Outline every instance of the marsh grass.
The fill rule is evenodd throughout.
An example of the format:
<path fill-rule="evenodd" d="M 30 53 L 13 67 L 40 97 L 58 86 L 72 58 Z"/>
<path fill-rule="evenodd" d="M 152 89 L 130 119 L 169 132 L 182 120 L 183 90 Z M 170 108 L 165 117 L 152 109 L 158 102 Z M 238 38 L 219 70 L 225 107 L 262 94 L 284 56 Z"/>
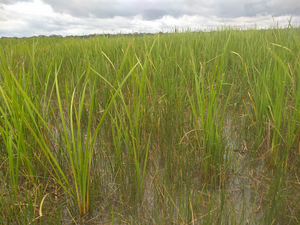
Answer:
<path fill-rule="evenodd" d="M 141 37 L 126 37 L 121 35 L 113 38 L 95 37 L 87 39 L 69 38 L 37 38 L 0 40 L 0 85 L 1 89 L 0 106 L 0 189 L 0 224 L 49 224 L 89 223 L 208 224 L 298 224 L 300 216 L 299 206 L 300 102 L 299 28 L 293 28 L 290 22 L 288 30 L 276 27 L 267 30 L 222 28 L 209 32 L 173 32 L 161 35 L 145 35 Z"/>

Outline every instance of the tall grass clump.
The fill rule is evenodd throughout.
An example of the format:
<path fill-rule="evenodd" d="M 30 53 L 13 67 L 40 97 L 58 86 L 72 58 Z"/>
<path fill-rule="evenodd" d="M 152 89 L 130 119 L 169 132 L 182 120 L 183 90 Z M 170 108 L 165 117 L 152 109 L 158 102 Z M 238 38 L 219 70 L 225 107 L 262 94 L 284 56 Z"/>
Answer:
<path fill-rule="evenodd" d="M 3 120 L 4 128 L 1 129 L 8 154 L 10 169 L 10 176 L 12 185 L 17 189 L 18 185 L 19 161 L 22 160 L 26 165 L 28 176 L 33 182 L 37 175 L 32 164 L 32 160 L 36 157 L 44 167 L 60 186 L 65 190 L 67 195 L 77 203 L 80 215 L 83 216 L 89 212 L 89 188 L 91 164 L 95 142 L 99 129 L 115 99 L 124 84 L 134 69 L 136 65 L 131 69 L 125 78 L 119 84 L 106 107 L 100 120 L 92 132 L 93 113 L 95 86 L 93 83 L 91 88 L 90 104 L 84 103 L 90 68 L 88 68 L 84 78 L 81 77 L 83 84 L 83 89 L 78 92 L 79 99 L 75 103 L 75 99 L 76 86 L 70 97 L 67 93 L 64 100 L 70 103 L 63 107 L 60 91 L 60 85 L 58 79 L 61 65 L 55 66 L 52 92 L 55 87 L 59 113 L 57 117 L 52 110 L 54 119 L 56 123 L 57 129 L 47 122 L 46 118 L 41 115 L 41 109 L 35 107 L 34 103 L 26 91 L 22 88 L 21 83 L 23 78 L 21 73 L 19 82 L 11 70 L 4 63 L 2 69 L 6 86 L 2 90 L 2 96 L 5 103 L 5 107 L 0 109 L 4 115 Z M 64 172 L 58 157 L 64 157 L 65 161 L 70 167 L 73 179 L 69 180 L 65 170 Z M 55 142 L 55 134 L 51 131 L 51 127 L 59 131 L 62 140 L 58 147 L 55 147 L 52 142 Z M 85 141 L 82 129 L 85 109 L 89 112 L 86 122 L 88 126 L 85 132 Z M 32 146 L 39 149 L 42 156 L 33 151 L 24 151 Z M 24 129 L 32 136 L 30 142 L 23 137 Z M 38 81 L 34 75 L 31 85 L 35 86 Z M 55 156 L 53 152 L 56 150 L 61 153 Z M 66 107 L 69 107 L 69 113 L 65 113 Z M 50 102 L 45 102 L 45 107 L 49 106 Z M 13 144 L 13 139 L 19 140 Z M 12 157 L 15 151 L 17 157 Z M 2 54 L 1 56 L 2 61 L 5 62 Z M 45 157 L 45 161 L 41 160 L 41 157 Z M 48 83 L 46 83 L 45 93 L 46 92 Z M 34 100 L 39 95 L 35 94 Z M 52 71 L 50 67 L 49 74 Z M 50 168 L 45 164 L 49 164 Z M 49 100 L 51 99 L 51 94 Z"/>
<path fill-rule="evenodd" d="M 206 68 L 200 63 L 200 67 L 197 71 L 195 64 L 195 61 L 192 55 L 192 64 L 195 81 L 196 103 L 190 99 L 192 112 L 194 117 L 196 137 L 196 148 L 200 153 L 200 170 L 199 172 L 204 174 L 206 180 L 213 176 L 215 183 L 216 183 L 218 177 L 224 169 L 225 162 L 228 158 L 228 153 L 225 152 L 225 142 L 222 133 L 224 118 L 230 96 L 230 92 L 225 98 L 221 95 L 222 87 L 224 84 L 224 74 L 222 74 L 222 68 L 224 65 L 224 60 L 227 52 L 227 48 L 230 37 L 229 36 L 220 60 L 218 57 L 216 60 L 216 65 L 213 71 L 206 71 Z"/>

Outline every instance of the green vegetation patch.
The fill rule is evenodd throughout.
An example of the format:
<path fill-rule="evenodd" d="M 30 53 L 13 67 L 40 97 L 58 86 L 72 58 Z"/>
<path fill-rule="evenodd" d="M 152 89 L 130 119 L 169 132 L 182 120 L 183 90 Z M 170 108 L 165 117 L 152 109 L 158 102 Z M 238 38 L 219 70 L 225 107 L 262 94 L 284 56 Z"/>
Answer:
<path fill-rule="evenodd" d="M 96 36 L 86 39 L 54 37 L 50 38 L 0 39 L 0 224 L 93 224 L 97 223 L 146 224 L 298 224 L 300 216 L 300 161 L 300 29 L 290 27 L 286 29 L 272 28 L 265 30 L 224 28 L 209 32 L 179 32 L 155 35 L 106 37 Z"/>

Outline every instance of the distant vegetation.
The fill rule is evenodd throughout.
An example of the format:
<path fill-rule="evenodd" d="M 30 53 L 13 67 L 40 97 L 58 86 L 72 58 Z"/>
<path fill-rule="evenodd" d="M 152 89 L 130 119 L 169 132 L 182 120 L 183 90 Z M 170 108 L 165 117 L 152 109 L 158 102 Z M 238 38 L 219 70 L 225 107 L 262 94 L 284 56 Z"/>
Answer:
<path fill-rule="evenodd" d="M 125 34 L 120 33 L 114 34 L 108 33 L 98 34 L 80 35 L 68 35 L 63 37 L 62 35 L 48 35 L 50 36 L 43 35 L 28 37 L 31 38 L 84 38 L 84 39 L 96 37 L 116 37 L 116 38 L 121 36 L 126 37 L 132 37 L 130 36 L 140 37 L 146 35 L 150 35 L 165 34 L 169 34 L 167 33 L 160 32 L 158 33 L 141 33 L 136 32 L 132 33 L 123 33 Z M 18 37 L 9 37 L 3 36 L 0 38 L 5 39 L 19 39 Z M 24 37 L 20 39 L 27 39 Z M 176 30 L 175 30 L 176 32 L 178 31 Z"/>
<path fill-rule="evenodd" d="M 96 35 L 88 38 L 37 37 L 21 39 L 0 39 L 0 50 L 0 224 L 201 224 L 299 224 L 300 213 L 300 28 L 293 28 L 287 29 L 271 28 L 267 30 L 223 28 L 212 32 L 176 32 L 165 35 L 119 35 L 114 38 Z"/>

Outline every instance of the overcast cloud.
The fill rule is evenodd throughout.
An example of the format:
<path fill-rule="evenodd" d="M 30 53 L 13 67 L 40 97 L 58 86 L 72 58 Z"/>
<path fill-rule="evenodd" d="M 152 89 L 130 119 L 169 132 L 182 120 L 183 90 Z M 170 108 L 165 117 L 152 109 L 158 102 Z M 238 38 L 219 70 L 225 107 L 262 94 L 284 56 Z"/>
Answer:
<path fill-rule="evenodd" d="M 300 19 L 300 0 L 184 0 L 0 0 L 0 36 L 14 36 L 21 37 L 25 36 L 58 34 L 59 35 L 77 35 L 99 33 L 107 33 L 152 32 L 167 31 L 175 28 L 184 29 L 189 28 L 193 30 L 218 27 L 223 25 L 240 26 L 253 26 L 268 27 L 274 24 L 272 17 L 282 26 L 288 26 L 287 19 L 293 16 L 292 24 L 299 25 Z"/>

